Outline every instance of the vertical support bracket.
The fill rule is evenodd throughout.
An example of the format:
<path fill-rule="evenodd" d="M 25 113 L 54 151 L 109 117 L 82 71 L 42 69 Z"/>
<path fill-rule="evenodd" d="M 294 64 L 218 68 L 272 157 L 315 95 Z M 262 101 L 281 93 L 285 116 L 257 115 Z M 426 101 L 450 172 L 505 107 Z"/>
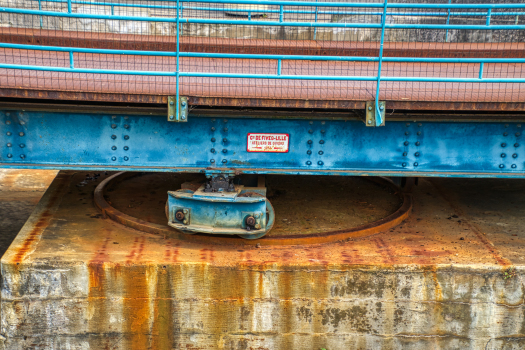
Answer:
<path fill-rule="evenodd" d="M 173 122 L 188 122 L 188 101 L 187 97 L 179 97 L 178 102 L 176 96 L 168 96 L 168 111 L 167 118 L 168 116 L 168 121 Z M 177 112 L 177 103 L 178 105 L 178 115 Z"/>
<path fill-rule="evenodd" d="M 376 105 L 376 101 L 367 101 L 366 104 L 366 114 L 365 123 L 367 127 L 371 127 L 384 126 L 385 124 L 385 106 L 386 102 L 384 101 L 378 101 L 379 110 L 380 114 L 380 118 L 376 118 L 376 112 L 377 110 Z M 377 125 L 376 122 L 377 120 L 381 120 L 381 124 Z"/>

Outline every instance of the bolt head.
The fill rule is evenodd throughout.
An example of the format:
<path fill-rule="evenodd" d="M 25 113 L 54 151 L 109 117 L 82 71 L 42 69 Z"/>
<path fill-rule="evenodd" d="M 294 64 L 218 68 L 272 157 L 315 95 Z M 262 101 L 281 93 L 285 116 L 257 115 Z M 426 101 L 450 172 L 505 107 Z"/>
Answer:
<path fill-rule="evenodd" d="M 185 217 L 185 214 L 180 210 L 175 213 L 175 218 L 180 221 L 183 221 Z"/>
<path fill-rule="evenodd" d="M 110 158 L 113 160 L 111 161 L 116 161 L 117 158 L 115 157 Z"/>
<path fill-rule="evenodd" d="M 187 225 L 188 224 L 188 220 L 183 220 L 183 224 Z"/>
<path fill-rule="evenodd" d="M 181 118 L 182 120 L 186 120 L 186 116 L 184 115 L 182 115 Z"/>
<path fill-rule="evenodd" d="M 381 111 L 384 110 L 384 106 L 382 105 L 380 105 L 379 108 Z"/>
<path fill-rule="evenodd" d="M 222 163 L 227 163 L 227 161 L 228 160 L 224 159 L 223 158 Z"/>
<path fill-rule="evenodd" d="M 12 154 L 7 154 L 8 159 L 9 158 L 12 158 Z"/>
<path fill-rule="evenodd" d="M 25 159 L 26 156 L 23 154 L 21 155 L 20 156 L 21 159 Z"/>
<path fill-rule="evenodd" d="M 318 165 L 320 165 L 320 166 L 324 164 L 322 161 L 318 161 Z"/>
<path fill-rule="evenodd" d="M 261 227 L 261 225 L 260 224 L 256 224 L 254 227 L 256 228 L 254 229 L 260 229 Z"/>
<path fill-rule="evenodd" d="M 125 151 L 129 150 L 129 148 L 130 147 L 126 146 L 123 148 Z"/>
<path fill-rule="evenodd" d="M 174 115 L 170 115 L 169 118 L 170 120 L 174 120 Z"/>
<path fill-rule="evenodd" d="M 12 144 L 11 143 L 7 143 L 7 147 L 12 147 Z"/>
<path fill-rule="evenodd" d="M 170 106 L 173 106 L 174 105 L 174 101 L 170 101 L 169 105 L 170 103 Z"/>
<path fill-rule="evenodd" d="M 129 159 L 126 155 L 123 159 L 126 161 L 130 160 Z"/>
<path fill-rule="evenodd" d="M 517 167 L 516 164 L 512 164 L 511 167 L 514 169 Z"/>
<path fill-rule="evenodd" d="M 19 135 L 20 136 L 24 136 L 25 135 L 24 132 L 20 132 Z"/>
<path fill-rule="evenodd" d="M 370 112 L 372 110 L 372 106 L 369 106 L 368 109 Z"/>
<path fill-rule="evenodd" d="M 247 218 L 246 216 L 245 222 L 247 226 L 254 226 L 256 223 L 256 219 L 252 216 L 248 216 Z"/>
<path fill-rule="evenodd" d="M 313 163 L 311 161 L 307 161 L 306 163 L 307 165 L 311 165 Z"/>
<path fill-rule="evenodd" d="M 368 124 L 372 124 L 372 120 L 368 120 L 367 124 L 368 122 Z"/>

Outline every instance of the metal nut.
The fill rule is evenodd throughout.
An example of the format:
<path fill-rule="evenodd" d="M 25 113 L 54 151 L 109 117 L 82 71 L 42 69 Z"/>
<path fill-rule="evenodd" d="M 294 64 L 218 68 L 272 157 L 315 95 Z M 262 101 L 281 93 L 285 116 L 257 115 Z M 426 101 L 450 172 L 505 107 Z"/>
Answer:
<path fill-rule="evenodd" d="M 180 210 L 176 212 L 175 217 L 178 221 L 183 221 L 185 217 L 185 214 Z"/>
<path fill-rule="evenodd" d="M 249 216 L 245 218 L 245 222 L 247 226 L 254 226 L 256 224 L 256 220 L 253 216 Z"/>

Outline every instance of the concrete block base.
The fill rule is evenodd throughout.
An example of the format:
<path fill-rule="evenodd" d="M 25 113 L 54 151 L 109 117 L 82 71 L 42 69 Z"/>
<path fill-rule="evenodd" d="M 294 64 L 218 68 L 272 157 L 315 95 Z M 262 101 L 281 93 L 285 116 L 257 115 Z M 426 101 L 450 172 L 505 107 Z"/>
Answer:
<path fill-rule="evenodd" d="M 525 349 L 524 273 L 525 207 L 525 180 L 422 180 L 415 190 L 413 214 L 405 223 L 390 231 L 363 239 L 315 246 L 233 247 L 189 243 L 132 230 L 103 218 L 92 203 L 92 191 L 102 178 L 81 187 L 77 186 L 85 177 L 85 173 L 60 172 L 34 212 L 2 259 L 1 328 L 3 347 L 9 349 L 403 349 Z"/>

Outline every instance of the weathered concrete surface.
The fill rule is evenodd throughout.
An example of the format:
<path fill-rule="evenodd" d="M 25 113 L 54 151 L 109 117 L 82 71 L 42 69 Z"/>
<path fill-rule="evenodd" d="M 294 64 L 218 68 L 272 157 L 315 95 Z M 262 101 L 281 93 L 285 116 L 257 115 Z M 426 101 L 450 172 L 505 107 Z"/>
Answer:
<path fill-rule="evenodd" d="M 92 190 L 104 176 L 83 186 L 85 175 L 61 172 L 52 185 L 2 260 L 2 324 L 3 347 L 10 349 L 406 349 L 525 349 L 524 288 L 523 281 L 524 263 L 525 181 L 493 180 L 423 180 L 416 189 L 413 215 L 408 221 L 394 230 L 365 239 L 318 246 L 300 246 L 249 248 L 189 244 L 124 228 L 101 217 L 92 204 Z M 510 278 L 505 279 L 504 271 L 510 272 Z"/>
<path fill-rule="evenodd" d="M 57 171 L 41 170 L 16 170 L 0 169 L 0 257 L 6 250 L 20 230 L 49 185 L 52 181 L 57 173 Z"/>

